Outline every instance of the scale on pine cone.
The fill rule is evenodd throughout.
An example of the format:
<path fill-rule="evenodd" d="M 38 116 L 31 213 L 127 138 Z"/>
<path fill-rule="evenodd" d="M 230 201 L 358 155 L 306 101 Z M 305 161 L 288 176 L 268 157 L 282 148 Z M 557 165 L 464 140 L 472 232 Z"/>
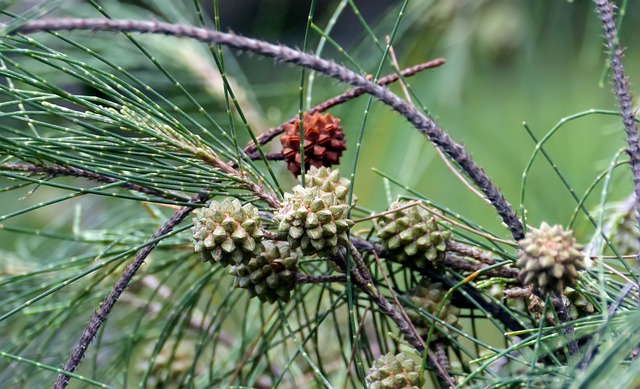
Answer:
<path fill-rule="evenodd" d="M 518 253 L 519 258 L 516 264 L 521 270 L 520 274 L 524 282 L 540 289 L 543 293 L 554 292 L 560 296 L 565 286 L 575 286 L 578 278 L 578 270 L 584 269 L 583 256 L 571 230 L 566 231 L 559 225 L 549 226 L 546 222 L 542 222 L 540 229 L 531 228 L 524 238 L 517 243 L 522 250 Z"/>
<path fill-rule="evenodd" d="M 366 377 L 367 389 L 394 389 L 398 388 L 415 389 L 419 389 L 420 376 L 419 378 L 420 365 L 416 363 L 413 359 L 409 358 L 403 353 L 395 355 L 389 353 L 375 360 Z"/>
<path fill-rule="evenodd" d="M 242 205 L 238 199 L 230 200 L 226 199 L 221 202 L 212 201 L 208 208 L 201 208 L 195 211 L 193 219 L 194 225 L 193 229 L 192 242 L 194 246 L 194 251 L 201 253 L 203 260 L 213 262 L 219 262 L 224 266 L 233 263 L 241 263 L 246 262 L 257 255 L 259 247 L 263 234 L 260 228 L 260 220 L 257 208 L 250 204 Z"/>
<path fill-rule="evenodd" d="M 252 297 L 257 297 L 263 302 L 267 301 L 273 303 L 279 300 L 285 302 L 289 301 L 291 293 L 295 286 L 295 274 L 297 267 L 297 257 L 296 253 L 289 249 L 288 245 L 282 242 L 276 243 L 269 241 L 263 241 L 261 253 L 256 257 L 251 259 L 247 264 L 236 264 L 230 269 L 229 274 L 235 276 L 234 286 L 240 288 L 247 289 Z"/>
<path fill-rule="evenodd" d="M 343 152 L 346 148 L 343 129 L 339 124 L 339 119 L 334 118 L 329 114 L 324 114 L 318 112 L 311 114 L 304 113 L 303 117 L 304 139 L 304 154 L 305 170 L 312 166 L 319 167 L 324 166 L 329 167 L 339 164 L 339 160 Z M 301 172 L 300 141 L 299 119 L 292 123 L 286 123 L 284 126 L 284 134 L 279 138 L 283 147 L 281 152 L 288 165 L 288 169 L 297 177 Z"/>
<path fill-rule="evenodd" d="M 389 207 L 389 212 L 380 218 L 376 224 L 376 234 L 381 240 L 383 249 L 388 253 L 389 257 L 399 262 L 404 262 L 408 260 L 415 261 L 419 266 L 429 262 L 436 265 L 444 258 L 452 232 L 440 226 L 432 214 L 418 205 L 406 207 L 411 203 L 404 201 L 396 201 Z"/>
<path fill-rule="evenodd" d="M 325 192 L 317 187 L 305 188 L 299 185 L 293 188 L 293 194 L 285 193 L 284 200 L 274 214 L 274 219 L 278 224 L 278 234 L 282 239 L 286 239 L 292 249 L 300 248 L 303 254 L 310 255 L 316 254 L 323 255 L 332 255 L 336 253 L 340 244 L 348 244 L 347 232 L 354 222 L 347 218 L 348 206 L 340 202 L 335 193 Z"/>

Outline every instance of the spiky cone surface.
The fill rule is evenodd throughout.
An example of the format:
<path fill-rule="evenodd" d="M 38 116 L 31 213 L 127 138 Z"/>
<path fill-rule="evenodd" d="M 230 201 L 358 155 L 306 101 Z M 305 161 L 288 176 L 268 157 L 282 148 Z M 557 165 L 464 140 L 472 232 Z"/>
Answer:
<path fill-rule="evenodd" d="M 193 218 L 194 225 L 192 239 L 195 252 L 201 253 L 203 260 L 213 262 L 219 262 L 223 265 L 245 263 L 258 254 L 263 235 L 261 230 L 258 209 L 249 203 L 243 206 L 237 198 L 232 200 L 226 199 L 220 202 L 213 200 L 207 208 L 202 208 L 196 211 Z"/>
<path fill-rule="evenodd" d="M 583 294 L 572 288 L 568 287 L 565 288 L 561 297 L 564 304 L 571 319 L 574 320 L 591 315 L 595 312 L 595 308 L 591 302 Z M 535 295 L 532 295 L 528 307 L 529 312 L 539 319 L 544 309 L 544 301 Z M 546 321 L 551 325 L 556 325 L 554 314 L 549 310 L 547 310 Z"/>
<path fill-rule="evenodd" d="M 578 270 L 584 269 L 583 256 L 571 230 L 565 231 L 561 225 L 550 226 L 544 221 L 539 229 L 531 229 L 518 244 L 521 250 L 518 254 L 517 266 L 521 269 L 520 275 L 525 283 L 534 286 L 544 293 L 553 292 L 560 296 L 565 286 L 574 286 L 578 278 Z"/>
<path fill-rule="evenodd" d="M 338 169 L 333 170 L 327 167 L 318 167 L 313 166 L 306 172 L 305 179 L 305 187 L 309 188 L 316 187 L 325 192 L 334 193 L 337 199 L 340 203 L 347 204 L 349 189 L 350 191 L 351 182 L 348 178 L 341 177 Z M 352 205 L 357 201 L 357 197 L 354 195 L 352 199 Z"/>
<path fill-rule="evenodd" d="M 419 265 L 429 262 L 435 265 L 442 261 L 446 253 L 448 243 L 451 237 L 451 231 L 441 227 L 433 215 L 422 207 L 414 206 L 403 209 L 398 209 L 407 206 L 408 202 L 402 201 L 396 201 L 389 206 L 390 212 L 379 218 L 376 224 L 376 234 L 381 240 L 383 250 L 387 252 L 391 258 L 399 262 L 414 261 Z"/>
<path fill-rule="evenodd" d="M 336 253 L 339 245 L 348 243 L 347 233 L 353 222 L 347 218 L 348 206 L 340 202 L 334 193 L 325 192 L 316 187 L 304 188 L 299 185 L 293 188 L 293 194 L 285 194 L 284 200 L 274 214 L 274 219 L 278 224 L 278 234 L 280 238 L 286 239 L 292 249 L 300 248 L 304 255 L 332 255 Z"/>
<path fill-rule="evenodd" d="M 423 280 L 423 281 L 407 292 L 407 296 L 410 301 L 419 308 L 435 316 L 446 294 L 441 283 L 431 283 Z M 428 335 L 432 321 L 423 316 L 417 311 L 409 307 L 406 311 L 416 330 L 420 336 L 425 340 Z M 460 309 L 446 301 L 443 305 L 442 310 L 437 317 L 448 324 L 458 329 L 462 328 L 458 323 L 460 313 Z M 447 338 L 441 331 L 434 330 L 432 337 L 434 340 Z M 444 331 L 449 335 L 454 337 L 458 335 L 450 329 L 442 326 Z"/>
<path fill-rule="evenodd" d="M 312 166 L 319 167 L 323 166 L 330 167 L 338 164 L 344 150 L 346 150 L 346 144 L 343 130 L 339 123 L 339 119 L 334 118 L 329 114 L 323 114 L 318 112 L 313 114 L 304 113 L 303 117 L 304 139 L 304 154 L 305 170 Z M 301 170 L 300 142 L 299 119 L 292 123 L 288 123 L 284 125 L 284 134 L 279 138 L 283 147 L 281 152 L 288 165 L 288 169 L 296 176 L 300 174 Z"/>
<path fill-rule="evenodd" d="M 367 389 L 376 389 L 419 388 L 419 372 L 420 366 L 413 360 L 409 358 L 403 353 L 395 355 L 389 353 L 375 360 L 366 377 Z"/>
<path fill-rule="evenodd" d="M 262 244 L 262 249 L 260 253 L 257 257 L 253 258 L 246 264 L 238 264 L 231 267 L 229 273 L 235 277 L 234 282 L 234 287 L 246 289 L 249 291 L 251 297 L 258 297 L 260 301 L 265 302 L 273 303 L 279 300 L 285 302 L 289 301 L 291 293 L 295 286 L 295 275 L 297 268 L 297 257 L 296 253 L 290 250 L 288 244 L 282 242 L 276 244 L 270 241 L 264 241 Z"/>

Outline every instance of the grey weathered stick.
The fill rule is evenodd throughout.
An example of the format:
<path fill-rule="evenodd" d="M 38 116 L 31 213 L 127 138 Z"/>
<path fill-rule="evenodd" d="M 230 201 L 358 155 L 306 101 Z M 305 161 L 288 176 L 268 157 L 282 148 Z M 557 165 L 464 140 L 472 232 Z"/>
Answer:
<path fill-rule="evenodd" d="M 475 164 L 463 146 L 457 143 L 431 119 L 387 89 L 344 67 L 330 61 L 280 45 L 271 44 L 258 40 L 198 27 L 154 21 L 117 20 L 109 19 L 86 19 L 63 18 L 59 19 L 44 19 L 27 22 L 17 27 L 12 33 L 32 33 L 42 31 L 81 30 L 151 33 L 192 38 L 203 42 L 220 44 L 233 48 L 269 57 L 281 62 L 285 62 L 312 69 L 347 84 L 360 88 L 391 107 L 403 116 L 435 145 L 456 162 L 487 197 L 515 239 L 520 241 L 524 236 L 523 227 L 514 210 L 488 176 L 485 171 Z"/>
<path fill-rule="evenodd" d="M 640 149 L 633 105 L 630 91 L 622 60 L 623 51 L 619 44 L 617 36 L 617 31 L 614 19 L 614 13 L 615 5 L 607 0 L 594 0 L 596 8 L 601 20 L 605 37 L 605 45 L 611 56 L 611 71 L 615 94 L 617 98 L 627 138 L 628 145 L 627 152 L 630 157 L 630 162 L 634 180 L 635 204 L 637 218 L 637 222 L 640 226 Z M 636 264 L 640 268 L 640 253 L 636 258 Z"/>

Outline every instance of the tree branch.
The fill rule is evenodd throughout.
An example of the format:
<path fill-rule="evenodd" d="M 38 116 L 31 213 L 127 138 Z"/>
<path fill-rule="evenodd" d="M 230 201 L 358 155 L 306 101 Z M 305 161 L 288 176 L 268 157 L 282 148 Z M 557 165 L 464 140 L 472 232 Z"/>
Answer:
<path fill-rule="evenodd" d="M 283 62 L 289 63 L 314 70 L 345 83 L 362 89 L 384 103 L 388 105 L 404 117 L 436 146 L 457 163 L 486 196 L 511 232 L 514 239 L 519 240 L 524 237 L 524 229 L 514 210 L 483 169 L 476 165 L 464 147 L 451 139 L 448 134 L 431 119 L 387 89 L 348 69 L 333 62 L 283 46 L 271 44 L 258 40 L 198 27 L 154 21 L 137 21 L 129 20 L 61 18 L 63 19 L 45 19 L 30 21 L 19 26 L 11 33 L 32 33 L 40 31 L 81 30 L 128 32 L 151 33 L 191 38 L 207 43 L 215 43 L 261 55 Z"/>
<path fill-rule="evenodd" d="M 80 337 L 63 368 L 68 372 L 74 372 L 77 368 L 91 342 L 92 342 L 101 326 L 106 320 L 111 310 L 147 257 L 156 246 L 160 238 L 171 231 L 195 208 L 193 207 L 185 206 L 176 211 L 170 219 L 158 230 L 152 236 L 149 244 L 139 251 L 133 262 L 129 264 L 109 294 L 100 305 L 98 311 L 93 314 L 89 322 L 83 331 Z M 60 373 L 54 385 L 54 389 L 62 389 L 66 387 L 69 381 L 70 377 Z M 208 192 L 204 191 L 190 198 L 190 202 L 197 203 L 204 202 L 208 197 Z"/>
<path fill-rule="evenodd" d="M 41 165 L 18 163 L 5 163 L 0 165 L 0 170 L 16 171 L 21 172 L 27 172 L 33 174 L 45 174 L 50 177 L 65 176 L 84 178 L 103 183 L 120 183 L 121 188 L 129 189 L 138 192 L 171 200 L 180 201 L 185 201 L 189 200 L 189 196 L 160 191 L 155 189 L 147 188 L 140 185 L 127 182 L 93 172 L 73 167 L 54 165 Z"/>
<path fill-rule="evenodd" d="M 614 20 L 614 12 L 615 5 L 607 0 L 594 0 L 595 5 L 600 17 L 602 24 L 606 41 L 605 46 L 611 56 L 611 68 L 615 94 L 617 98 L 627 138 L 628 144 L 627 152 L 630 157 L 630 162 L 634 180 L 634 190 L 636 197 L 635 205 L 637 222 L 640 226 L 640 147 L 638 137 L 638 132 L 635 120 L 635 115 L 630 91 L 622 60 L 623 51 L 619 44 L 616 26 Z M 636 258 L 636 265 L 640 268 L 640 254 Z"/>

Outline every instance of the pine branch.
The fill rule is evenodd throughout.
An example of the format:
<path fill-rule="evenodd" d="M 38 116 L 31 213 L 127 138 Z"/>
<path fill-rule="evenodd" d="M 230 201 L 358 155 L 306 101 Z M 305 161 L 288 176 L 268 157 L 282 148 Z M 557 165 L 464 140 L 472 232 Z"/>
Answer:
<path fill-rule="evenodd" d="M 45 19 L 26 22 L 10 32 L 27 34 L 42 31 L 83 30 L 150 33 L 192 38 L 207 43 L 215 43 L 261 55 L 280 61 L 312 69 L 342 82 L 362 89 L 390 107 L 406 118 L 413 126 L 460 166 L 463 170 L 487 197 L 515 239 L 520 241 L 524 236 L 524 229 L 514 210 L 483 169 L 475 164 L 463 146 L 455 141 L 431 119 L 387 89 L 348 69 L 333 62 L 283 46 L 270 44 L 259 40 L 243 37 L 233 34 L 179 24 L 173 24 L 154 21 L 144 21 L 101 19 Z"/>
<path fill-rule="evenodd" d="M 67 176 L 83 178 L 103 183 L 119 183 L 123 188 L 158 197 L 178 201 L 185 201 L 189 200 L 189 196 L 160 191 L 120 180 L 93 172 L 73 167 L 56 165 L 41 165 L 18 163 L 5 163 L 0 165 L 0 170 L 16 171 L 34 174 L 44 174 L 51 178 L 61 176 Z"/>
<path fill-rule="evenodd" d="M 160 239 L 187 217 L 194 207 L 185 206 L 176 211 L 168 221 L 158 230 L 153 235 L 149 241 L 149 244 L 139 251 L 134 260 L 125 270 L 109 294 L 100 305 L 98 311 L 93 314 L 89 322 L 86 326 L 63 368 L 66 372 L 74 372 L 83 358 L 86 351 L 96 335 L 101 326 L 106 320 L 111 310 L 145 260 L 155 247 Z M 64 374 L 60 374 L 57 379 L 54 385 L 54 389 L 64 389 L 68 384 L 70 377 Z M 204 191 L 190 198 L 190 202 L 197 203 L 204 202 L 208 197 L 207 191 Z"/>
<path fill-rule="evenodd" d="M 331 108 L 344 103 L 367 93 L 363 88 L 354 88 L 332 98 L 309 109 L 305 113 L 310 115 L 319 112 L 323 112 Z M 441 66 L 446 62 L 441 57 L 433 60 L 408 68 L 402 70 L 399 74 L 403 77 L 410 77 L 424 70 Z M 283 133 L 284 129 L 287 124 L 293 124 L 300 118 L 297 116 L 288 121 L 266 131 L 258 137 L 258 142 L 261 146 L 267 143 L 277 136 Z M 400 78 L 398 74 L 394 73 L 383 77 L 377 81 L 377 85 L 387 85 L 397 81 Z M 243 150 L 248 154 L 256 152 L 256 145 L 252 142 Z"/>
<path fill-rule="evenodd" d="M 638 132 L 635 120 L 635 114 L 630 91 L 622 60 L 623 51 L 619 44 L 616 26 L 614 20 L 614 11 L 615 5 L 607 0 L 594 0 L 595 5 L 600 17 L 604 31 L 606 41 L 605 45 L 611 57 L 611 68 L 615 94 L 617 98 L 627 138 L 628 145 L 627 152 L 630 158 L 631 169 L 634 177 L 634 190 L 636 197 L 635 205 L 637 222 L 640 226 L 640 146 L 638 138 Z M 640 253 L 636 258 L 636 264 L 640 268 Z"/>
<path fill-rule="evenodd" d="M 430 364 L 434 369 L 439 381 L 448 387 L 454 387 L 455 385 L 446 368 L 443 367 L 434 353 L 430 350 L 425 350 L 425 345 L 423 340 L 417 332 L 409 320 L 388 301 L 375 285 L 359 253 L 353 244 L 349 244 L 349 249 L 353 256 L 352 260 L 355 262 L 355 266 L 351 266 L 352 279 L 357 287 L 368 296 L 377 305 L 381 312 L 392 320 L 403 335 L 405 340 L 419 353 L 422 354 L 426 351 L 428 360 Z M 346 263 L 342 255 L 337 255 L 341 261 L 335 261 L 346 273 L 347 270 Z"/>

